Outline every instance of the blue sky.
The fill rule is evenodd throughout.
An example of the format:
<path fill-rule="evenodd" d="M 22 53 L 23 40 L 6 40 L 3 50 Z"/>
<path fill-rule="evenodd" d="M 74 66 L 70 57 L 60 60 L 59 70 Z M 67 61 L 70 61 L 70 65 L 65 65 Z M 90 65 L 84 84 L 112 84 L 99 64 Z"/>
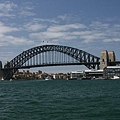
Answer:
<path fill-rule="evenodd" d="M 115 51 L 117 59 L 120 60 L 120 4 L 120 0 L 7 0 L 0 0 L 0 60 L 4 63 L 5 61 L 9 61 L 19 54 L 24 50 L 40 45 L 47 44 L 56 44 L 65 45 L 78 48 L 88 52 L 97 56 L 100 56 L 100 53 L 102 50 Z M 53 71 L 57 68 L 47 68 L 51 71 Z M 80 69 L 80 65 L 79 68 L 74 66 L 74 70 Z M 60 67 L 60 70 L 63 70 L 63 67 Z M 73 70 L 71 67 L 69 70 Z M 65 70 L 66 66 L 64 69 Z"/>

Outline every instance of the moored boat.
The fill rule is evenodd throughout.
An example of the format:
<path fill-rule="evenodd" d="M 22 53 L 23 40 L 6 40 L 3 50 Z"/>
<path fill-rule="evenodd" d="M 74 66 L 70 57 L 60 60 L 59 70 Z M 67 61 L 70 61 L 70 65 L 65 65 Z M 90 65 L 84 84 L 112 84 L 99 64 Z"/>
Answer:
<path fill-rule="evenodd" d="M 51 76 L 50 78 L 49 76 L 44 79 L 46 80 L 51 80 Z"/>
<path fill-rule="evenodd" d="M 110 79 L 120 79 L 120 77 L 116 76 L 112 76 L 114 77 Z"/>

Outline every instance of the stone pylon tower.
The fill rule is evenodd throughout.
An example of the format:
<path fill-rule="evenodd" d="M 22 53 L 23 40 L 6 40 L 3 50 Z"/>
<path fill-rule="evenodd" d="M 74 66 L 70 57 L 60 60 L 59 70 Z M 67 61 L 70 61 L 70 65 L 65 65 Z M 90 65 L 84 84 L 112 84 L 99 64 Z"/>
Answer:
<path fill-rule="evenodd" d="M 104 69 L 107 65 L 108 67 L 108 54 L 107 50 L 103 50 L 105 51 L 101 51 L 100 58 L 100 69 Z"/>
<path fill-rule="evenodd" d="M 109 52 L 106 50 L 102 51 L 101 50 L 100 59 L 100 69 L 103 69 L 108 66 L 115 65 L 113 64 L 108 63 L 110 62 L 114 62 L 116 58 L 115 59 L 115 55 L 114 51 L 109 51 Z"/>
<path fill-rule="evenodd" d="M 108 54 L 109 57 L 109 61 L 114 62 L 115 60 L 115 55 L 114 51 L 109 51 Z"/>
<path fill-rule="evenodd" d="M 3 73 L 2 66 L 2 62 L 0 60 L 0 80 L 4 79 L 3 78 Z"/>

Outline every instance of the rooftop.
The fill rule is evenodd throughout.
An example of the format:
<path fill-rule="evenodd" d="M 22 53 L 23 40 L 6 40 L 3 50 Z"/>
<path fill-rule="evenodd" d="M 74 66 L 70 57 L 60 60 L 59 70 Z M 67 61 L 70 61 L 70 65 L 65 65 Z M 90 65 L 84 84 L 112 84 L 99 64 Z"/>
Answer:
<path fill-rule="evenodd" d="M 108 66 L 105 68 L 109 68 L 116 69 L 114 68 L 120 69 L 120 66 Z"/>

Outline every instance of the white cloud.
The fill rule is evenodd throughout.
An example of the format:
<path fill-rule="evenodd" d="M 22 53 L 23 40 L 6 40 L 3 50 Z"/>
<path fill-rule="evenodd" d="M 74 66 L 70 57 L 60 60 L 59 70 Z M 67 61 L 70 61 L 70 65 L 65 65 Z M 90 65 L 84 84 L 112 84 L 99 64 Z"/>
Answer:
<path fill-rule="evenodd" d="M 59 15 L 58 18 L 62 19 L 64 22 L 67 18 L 68 20 L 68 15 L 64 14 L 66 15 Z"/>
<path fill-rule="evenodd" d="M 14 14 L 6 13 L 0 13 L 0 17 L 14 17 L 15 15 Z"/>
<path fill-rule="evenodd" d="M 105 39 L 102 41 L 107 42 L 120 42 L 120 38 L 115 38 L 111 39 Z"/>
<path fill-rule="evenodd" d="M 8 26 L 6 25 L 2 22 L 0 22 L 0 46 L 4 46 L 15 45 L 20 45 L 33 44 L 33 41 L 27 41 L 29 40 L 23 37 L 16 37 L 13 35 L 8 35 L 11 33 L 16 32 L 20 32 L 20 29 L 12 26 Z"/>
<path fill-rule="evenodd" d="M 101 32 L 95 31 L 90 30 L 90 31 L 79 32 L 79 36 L 81 40 L 82 38 L 83 42 L 88 43 L 96 41 L 96 40 L 99 41 L 103 39 L 104 39 L 105 34 Z"/>
<path fill-rule="evenodd" d="M 33 43 L 35 42 L 22 37 L 18 37 L 10 36 L 0 35 L 0 46 L 11 46 L 11 45 L 13 46 L 18 45 L 16 46 L 21 46 L 21 45 L 23 46 L 26 45 L 24 46 L 29 45 L 35 44 Z"/>
<path fill-rule="evenodd" d="M 60 25 L 50 25 L 46 30 L 42 32 L 32 33 L 30 34 L 30 38 L 35 39 L 45 40 L 49 40 L 53 41 L 55 38 L 57 41 L 61 40 L 59 41 L 69 40 L 76 39 L 80 36 L 72 34 L 75 33 L 72 31 L 76 31 L 77 32 L 78 30 L 85 29 L 86 27 L 85 25 L 77 23 L 74 24 Z"/>
<path fill-rule="evenodd" d="M 102 41 L 105 42 L 109 42 L 113 41 L 118 42 L 119 40 L 120 35 L 119 34 L 119 24 L 113 26 L 107 23 L 97 22 L 92 22 L 92 23 L 86 26 L 85 24 L 78 23 L 63 25 L 50 25 L 46 30 L 30 34 L 30 38 L 38 39 L 43 40 L 49 40 L 53 41 L 55 38 L 57 41 L 64 42 L 65 40 L 67 41 L 74 40 L 74 41 L 78 40 L 84 43 L 98 42 Z"/>
<path fill-rule="evenodd" d="M 73 16 L 65 14 L 64 15 L 60 15 L 56 18 L 47 19 L 41 18 L 32 18 L 33 21 L 31 22 L 27 18 L 27 22 L 29 22 L 25 25 L 24 23 L 19 26 L 21 26 L 21 30 L 20 28 L 16 26 L 17 27 L 12 26 L 8 26 L 2 22 L 0 22 L 0 36 L 9 37 L 10 39 L 17 39 L 18 41 L 21 40 L 24 44 L 27 39 L 33 40 L 32 39 L 36 40 L 35 39 L 43 41 L 44 40 L 51 40 L 51 42 L 56 40 L 57 41 L 65 42 L 63 41 L 69 42 L 70 40 L 74 41 L 78 41 L 78 40 L 84 43 L 89 43 L 102 41 L 105 42 L 113 42 L 111 41 L 119 42 L 120 35 L 119 34 L 120 28 L 120 24 L 115 24 L 113 25 L 108 22 L 94 21 L 89 24 L 87 24 L 80 22 L 80 18 L 78 19 L 77 20 L 78 17 Z M 32 17 L 36 15 L 33 11 L 35 7 L 31 2 L 25 2 L 18 5 L 13 3 L 13 2 L 8 1 L 6 2 L 0 2 L 0 16 L 5 16 L 7 17 L 20 15 L 19 18 L 21 17 L 25 17 L 32 16 Z M 18 37 L 14 37 L 17 36 L 13 32 L 17 32 Z M 13 40 L 13 43 L 11 42 L 13 44 L 16 44 L 15 40 Z M 25 33 L 26 35 L 21 37 L 21 35 L 24 35 Z M 20 25 L 16 22 L 18 26 Z M 4 35 L 7 34 L 9 33 L 9 35 Z M 13 37 L 13 38 L 10 37 L 14 36 Z M 12 34 L 10 34 L 11 33 L 12 31 Z M 62 23 L 61 21 L 62 19 Z"/>
<path fill-rule="evenodd" d="M 33 13 L 34 7 L 35 6 L 31 3 L 29 2 L 25 2 L 23 3 L 22 3 L 19 9 L 20 12 L 19 13 L 20 16 L 23 17 L 32 17 L 36 15 L 34 11 Z"/>
<path fill-rule="evenodd" d="M 48 26 L 41 24 L 37 23 L 33 23 L 31 22 L 25 25 L 24 26 L 27 31 L 29 31 L 33 32 L 41 30 L 47 27 Z"/>
<path fill-rule="evenodd" d="M 34 16 L 35 14 L 33 11 L 34 8 L 33 5 L 25 4 L 25 5 L 22 3 L 18 5 L 12 2 L 8 1 L 4 2 L 0 2 L 0 17 L 23 17 Z"/>
<path fill-rule="evenodd" d="M 46 30 L 46 32 L 32 33 L 30 35 L 31 38 L 40 39 L 44 40 L 53 39 L 57 39 L 62 37 L 65 36 L 65 33 L 61 32 L 56 32 L 58 33 L 52 32 L 47 32 Z"/>
<path fill-rule="evenodd" d="M 38 18 L 34 18 L 33 21 L 38 22 L 44 22 L 57 24 L 59 23 L 57 20 L 53 19 L 46 19 Z"/>
<path fill-rule="evenodd" d="M 30 16 L 34 16 L 35 14 L 35 13 L 28 10 L 23 10 L 25 9 L 21 10 L 20 15 L 21 16 L 25 16 L 23 17 Z"/>
<path fill-rule="evenodd" d="M 104 29 L 104 30 L 109 28 L 110 24 L 106 23 L 98 22 L 99 21 L 95 22 L 92 22 L 90 25 L 90 27 L 97 30 Z"/>
<path fill-rule="evenodd" d="M 16 31 L 20 30 L 17 28 L 4 25 L 4 23 L 2 22 L 0 22 L 0 34 L 3 34 L 15 31 Z"/>
<path fill-rule="evenodd" d="M 70 14 L 68 15 L 69 14 L 65 14 L 63 15 L 59 15 L 57 18 L 62 21 L 69 22 L 74 21 L 75 22 L 80 21 L 80 17 L 79 17 L 75 15 L 74 16 Z"/>
<path fill-rule="evenodd" d="M 5 2 L 0 2 L 0 16 L 3 17 L 10 17 L 15 15 L 11 12 L 13 12 L 16 7 L 17 9 L 17 5 L 9 1 Z"/>
<path fill-rule="evenodd" d="M 13 11 L 13 9 L 17 7 L 17 5 L 9 1 L 6 1 L 8 2 L 0 3 L 0 11 L 4 12 L 8 12 Z"/>
<path fill-rule="evenodd" d="M 75 29 L 73 30 L 86 28 L 86 26 L 82 24 L 76 23 L 75 24 L 61 25 L 50 26 L 47 30 L 48 31 L 54 32 L 55 30 L 55 32 L 59 31 L 57 32 L 62 31 L 67 31 L 71 30 Z"/>

